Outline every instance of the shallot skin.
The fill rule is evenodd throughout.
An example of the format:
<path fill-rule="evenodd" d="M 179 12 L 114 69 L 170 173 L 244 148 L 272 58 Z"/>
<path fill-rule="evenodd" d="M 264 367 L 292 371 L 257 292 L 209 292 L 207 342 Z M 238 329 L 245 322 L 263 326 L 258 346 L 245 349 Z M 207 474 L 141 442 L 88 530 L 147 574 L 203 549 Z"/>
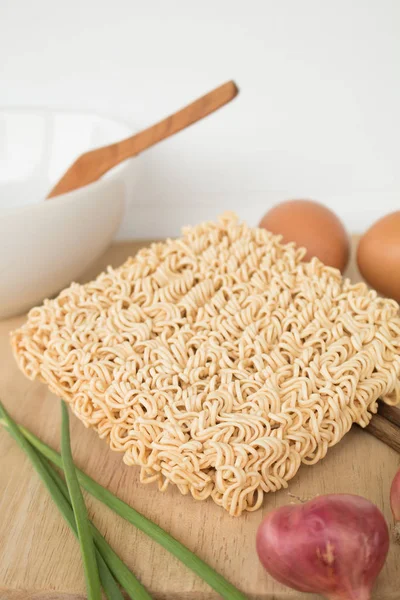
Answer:
<path fill-rule="evenodd" d="M 343 494 L 323 495 L 302 504 L 285 506 L 277 509 L 268 514 L 258 529 L 256 544 L 258 554 L 261 562 L 270 575 L 280 582 L 299 591 L 318 593 L 331 600 L 369 600 L 372 586 L 383 566 L 389 549 L 389 534 L 386 522 L 382 514 L 376 506 L 360 496 Z"/>

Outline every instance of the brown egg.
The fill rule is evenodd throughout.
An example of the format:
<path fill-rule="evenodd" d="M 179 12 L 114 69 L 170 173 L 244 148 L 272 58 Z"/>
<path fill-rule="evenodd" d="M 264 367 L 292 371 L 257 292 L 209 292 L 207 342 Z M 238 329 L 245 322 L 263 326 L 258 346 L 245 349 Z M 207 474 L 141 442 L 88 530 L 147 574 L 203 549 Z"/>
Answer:
<path fill-rule="evenodd" d="M 357 261 L 360 272 L 370 286 L 377 290 L 381 294 L 390 297 L 400 302 L 400 210 L 387 215 L 376 222 L 362 237 L 359 243 L 357 253 Z"/>
<path fill-rule="evenodd" d="M 347 266 L 350 248 L 349 239 L 345 229 L 338 217 L 329 209 L 317 202 L 309 200 L 290 200 L 277 205 L 267 212 L 260 222 L 260 226 L 276 234 L 282 234 L 284 243 L 293 242 L 307 249 L 307 253 L 304 260 L 308 261 L 316 255 L 324 264 L 340 269 L 342 273 Z"/>

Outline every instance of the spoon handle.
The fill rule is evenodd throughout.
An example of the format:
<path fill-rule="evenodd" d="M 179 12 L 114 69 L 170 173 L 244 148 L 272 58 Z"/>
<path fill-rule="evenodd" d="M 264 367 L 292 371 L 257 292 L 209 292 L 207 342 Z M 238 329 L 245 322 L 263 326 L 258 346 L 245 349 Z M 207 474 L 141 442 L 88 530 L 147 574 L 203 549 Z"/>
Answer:
<path fill-rule="evenodd" d="M 116 143 L 86 152 L 79 157 L 69 168 L 47 196 L 49 198 L 68 192 L 98 180 L 101 176 L 121 162 L 138 154 L 146 149 L 171 136 L 205 117 L 232 100 L 238 93 L 238 89 L 234 81 L 229 81 L 193 102 L 187 106 L 152 126 L 131 137 Z"/>

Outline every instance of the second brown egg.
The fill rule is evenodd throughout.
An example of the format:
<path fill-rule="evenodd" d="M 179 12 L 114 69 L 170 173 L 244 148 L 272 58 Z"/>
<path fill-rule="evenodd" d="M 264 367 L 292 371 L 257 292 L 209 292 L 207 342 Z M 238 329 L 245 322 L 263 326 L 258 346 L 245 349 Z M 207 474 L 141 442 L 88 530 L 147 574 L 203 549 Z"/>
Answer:
<path fill-rule="evenodd" d="M 349 237 L 340 219 L 329 209 L 322 204 L 311 200 L 289 200 L 275 206 L 265 214 L 259 225 L 275 234 L 282 234 L 284 243 L 294 242 L 299 246 L 305 247 L 307 251 L 304 260 L 309 261 L 314 256 L 320 259 L 324 264 L 337 268 L 343 273 L 348 263 L 350 248 Z"/>

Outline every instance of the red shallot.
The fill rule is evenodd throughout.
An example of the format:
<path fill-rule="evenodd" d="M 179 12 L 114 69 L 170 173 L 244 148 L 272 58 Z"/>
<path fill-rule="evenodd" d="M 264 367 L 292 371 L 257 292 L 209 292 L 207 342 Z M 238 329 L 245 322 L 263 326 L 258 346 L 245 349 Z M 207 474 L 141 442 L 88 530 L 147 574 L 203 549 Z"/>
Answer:
<path fill-rule="evenodd" d="M 330 600 L 369 600 L 372 587 L 377 576 L 383 567 L 389 547 L 389 536 L 387 524 L 380 510 L 368 500 L 356 495 L 336 494 L 317 497 L 303 504 L 285 506 L 277 509 L 268 514 L 258 529 L 256 542 L 258 555 L 263 565 L 270 575 L 282 583 L 299 591 L 318 593 Z"/>
<path fill-rule="evenodd" d="M 396 542 L 400 543 L 400 468 L 396 474 L 394 478 L 391 486 L 390 495 L 390 502 L 395 524 L 394 529 Z"/>

